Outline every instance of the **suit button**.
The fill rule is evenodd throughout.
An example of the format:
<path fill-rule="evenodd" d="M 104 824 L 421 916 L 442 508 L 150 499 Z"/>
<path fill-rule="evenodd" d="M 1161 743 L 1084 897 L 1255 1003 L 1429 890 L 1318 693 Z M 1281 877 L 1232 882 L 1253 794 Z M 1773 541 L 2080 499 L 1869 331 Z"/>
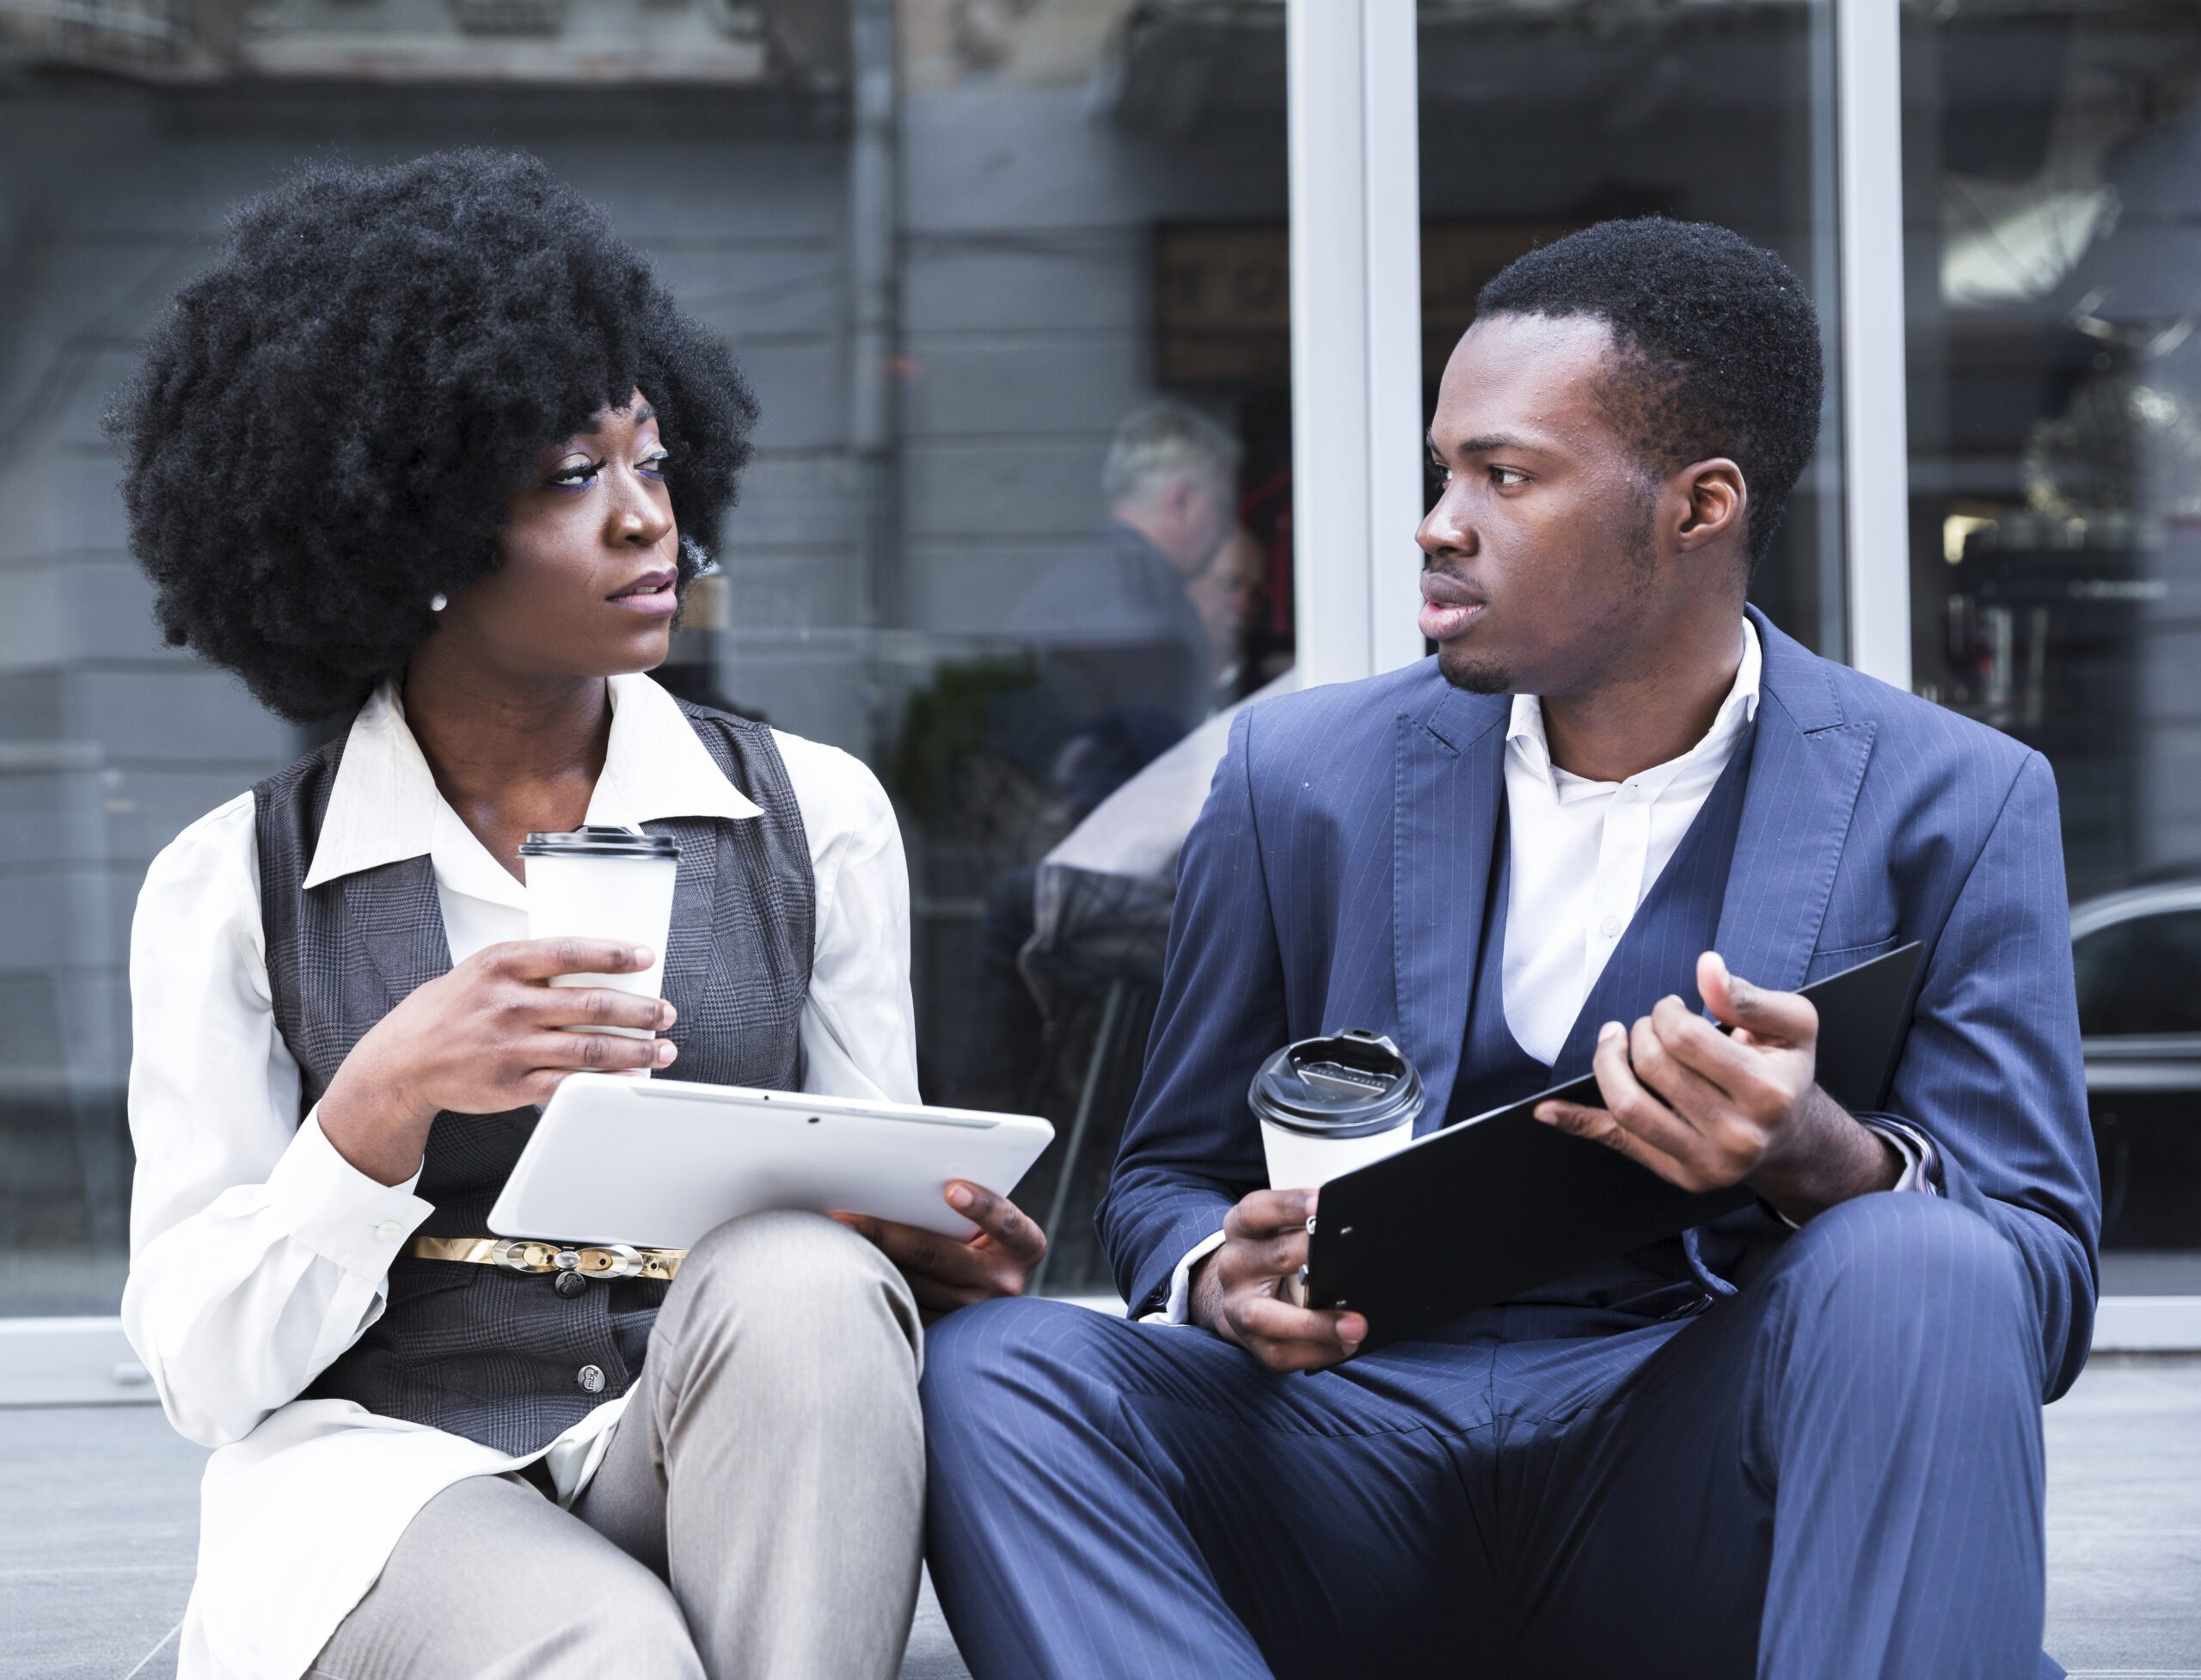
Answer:
<path fill-rule="evenodd" d="M 601 1392 L 604 1388 L 606 1380 L 604 1373 L 601 1368 L 594 1364 L 582 1366 L 577 1375 L 577 1380 L 581 1388 L 592 1394 Z"/>
<path fill-rule="evenodd" d="M 553 1288 L 560 1297 L 569 1299 L 581 1296 L 587 1288 L 587 1278 L 578 1272 L 561 1272 L 553 1278 Z"/>

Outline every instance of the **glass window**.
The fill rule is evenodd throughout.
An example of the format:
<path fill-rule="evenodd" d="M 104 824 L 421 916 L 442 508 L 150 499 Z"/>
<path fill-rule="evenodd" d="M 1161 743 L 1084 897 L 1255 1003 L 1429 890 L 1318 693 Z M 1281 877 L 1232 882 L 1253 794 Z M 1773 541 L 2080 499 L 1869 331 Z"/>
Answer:
<path fill-rule="evenodd" d="M 1127 0 L 899 0 L 891 7 L 621 0 L 588 6 L 293 0 L 255 9 L 120 5 L 0 15 L 12 77 L 0 123 L 0 562 L 12 589 L 0 648 L 0 1315 L 113 1312 L 127 1259 L 127 930 L 147 861 L 187 824 L 290 761 L 317 737 L 276 723 L 226 676 L 162 643 L 132 560 L 100 414 L 156 310 L 211 253 L 227 207 L 310 154 L 374 161 L 473 143 L 533 150 L 650 254 L 685 306 L 731 340 L 762 401 L 763 422 L 715 577 L 701 583 L 662 680 L 692 698 L 742 708 L 867 759 L 894 795 L 910 861 L 922 1083 L 927 1098 L 1046 1113 L 1062 1135 L 1020 1198 L 1057 1230 L 1049 1290 L 1107 1289 L 1090 1229 L 1152 1011 L 1176 844 L 1197 808 L 1138 778 L 1193 730 L 1290 667 L 1290 400 L 1282 8 L 1143 7 Z M 896 98 L 858 109 L 851 85 L 883 71 Z"/>
<path fill-rule="evenodd" d="M 1905 10 L 1903 58 L 1913 665 L 1918 691 L 2007 732 L 2049 757 L 2059 782 L 2067 867 L 2075 907 L 2143 878 L 2171 885 L 2201 874 L 2201 15 L 2191 8 L 2105 0 L 2015 7 L 1951 0 L 1929 12 Z M 2167 1064 L 2160 1090 L 2096 1079 L 2092 1105 L 2110 1206 L 2105 1247 L 2201 1252 L 2201 1157 L 2192 1144 L 2192 1098 Z M 2106 929 L 2077 946 L 2083 1021 L 2089 1033 L 2194 1030 L 2196 918 L 2181 913 Z M 2145 1186 L 2146 1210 L 2117 1186 Z M 2180 1263 L 2190 1293 L 2199 1258 Z"/>
<path fill-rule="evenodd" d="M 2201 1033 L 2201 911 L 2188 910 L 2137 915 L 2075 940 L 2074 950 L 2081 1032 L 2089 1038 Z"/>
<path fill-rule="evenodd" d="M 93 5 L 64 24 L 31 11 L 0 19 L 0 43 L 15 61 L 0 131 L 0 565 L 11 593 L 0 640 L 0 1315 L 113 1312 L 126 1265 L 131 1156 L 125 1109 L 130 1025 L 126 953 L 136 892 L 150 859 L 187 824 L 291 760 L 317 737 L 276 721 L 228 677 L 162 643 L 146 584 L 127 555 L 116 462 L 98 421 L 154 315 L 211 253 L 229 206 L 304 156 L 334 152 L 366 162 L 479 143 L 536 150 L 650 252 L 689 308 L 733 338 L 771 416 L 740 530 L 757 575 L 787 577 L 837 541 L 830 467 L 846 441 L 841 401 L 846 201 L 845 32 L 791 28 L 766 41 L 760 8 L 665 8 L 638 3 L 596 8 L 453 7 L 392 34 L 392 8 L 334 3 L 255 9 Z M 666 680 L 700 698 L 717 694 L 727 581 L 706 579 Z M 485 75 L 501 83 L 458 96 L 420 83 Z M 634 118 L 636 87 L 647 89 L 648 120 Z M 193 74 L 135 79 L 145 67 Z M 83 64 L 124 75 L 87 79 Z"/>
<path fill-rule="evenodd" d="M 904 59 L 898 513 L 877 561 L 896 583 L 866 635 L 865 729 L 902 814 L 915 897 L 922 1075 L 931 1100 L 1047 1114 L 1058 1135 L 1018 1198 L 1054 1241 L 1041 1287 L 1051 1293 L 1113 1292 L 1091 1224 L 1138 1074 L 1159 983 L 1175 853 L 1222 750 L 1220 716 L 1292 664 L 1290 346 L 1283 8 L 1137 6 L 1123 0 L 1023 0 L 1015 6 L 899 0 Z M 768 694 L 814 669 L 826 692 L 848 692 L 848 663 L 737 616 L 736 645 Z"/>
<path fill-rule="evenodd" d="M 1419 30 L 1424 371 L 1429 408 L 1452 346 L 1473 319 L 1475 292 L 1502 267 L 1536 245 L 1603 218 L 1653 214 L 1721 224 L 1781 255 L 1806 285 L 1821 315 L 1828 377 L 1820 446 L 1793 495 L 1775 546 L 1752 577 L 1751 599 L 1785 630 L 1835 658 L 1842 653 L 1831 21 L 1829 0 L 1767 7 L 1660 8 L 1588 5 L 1560 9 L 1519 0 L 1513 3 L 1423 8 Z"/>

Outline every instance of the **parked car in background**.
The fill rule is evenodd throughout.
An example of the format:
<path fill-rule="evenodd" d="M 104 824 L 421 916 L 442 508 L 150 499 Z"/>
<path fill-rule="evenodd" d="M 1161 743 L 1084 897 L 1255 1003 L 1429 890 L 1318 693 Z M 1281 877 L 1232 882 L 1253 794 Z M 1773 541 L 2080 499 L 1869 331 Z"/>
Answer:
<path fill-rule="evenodd" d="M 2201 880 L 2187 870 L 2180 878 L 2139 885 L 2081 901 L 2071 911 L 2075 968 L 2090 1113 L 2101 1166 L 2105 1249 L 2188 1250 L 2201 1243 Z"/>

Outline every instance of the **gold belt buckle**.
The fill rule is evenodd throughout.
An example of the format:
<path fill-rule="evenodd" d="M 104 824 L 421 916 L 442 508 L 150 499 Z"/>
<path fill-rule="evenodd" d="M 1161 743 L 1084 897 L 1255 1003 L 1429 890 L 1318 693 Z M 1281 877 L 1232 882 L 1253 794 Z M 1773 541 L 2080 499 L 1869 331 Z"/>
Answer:
<path fill-rule="evenodd" d="M 627 1278 L 642 1276 L 647 1261 L 641 1252 L 632 1245 L 614 1244 L 594 1246 L 574 1253 L 574 1264 L 589 1276 Z M 566 1256 L 563 1253 L 558 1257 L 561 1266 L 564 1266 Z"/>
<path fill-rule="evenodd" d="M 490 1249 L 490 1260 L 501 1268 L 522 1273 L 534 1274 L 578 1268 L 580 1258 L 576 1251 L 534 1240 L 507 1238 L 498 1241 Z"/>
<path fill-rule="evenodd" d="M 536 1240 L 509 1238 L 498 1241 L 490 1249 L 490 1259 L 501 1268 L 523 1273 L 574 1272 L 586 1277 L 625 1278 L 643 1277 L 649 1260 L 636 1247 L 622 1244 L 585 1246 L 555 1244 Z"/>

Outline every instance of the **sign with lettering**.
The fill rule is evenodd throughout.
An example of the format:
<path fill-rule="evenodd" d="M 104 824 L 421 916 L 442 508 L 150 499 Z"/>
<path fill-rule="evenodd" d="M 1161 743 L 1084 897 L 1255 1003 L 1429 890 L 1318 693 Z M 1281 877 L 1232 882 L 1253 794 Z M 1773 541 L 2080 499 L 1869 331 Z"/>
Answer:
<path fill-rule="evenodd" d="M 1280 223 L 1163 224 L 1156 232 L 1156 377 L 1162 386 L 1239 389 L 1286 386 L 1290 381 L 1290 261 L 1288 227 Z M 1517 257 L 1575 229 L 1577 223 L 1433 223 L 1421 233 L 1421 310 L 1424 383 L 1433 389 L 1453 346 L 1473 319 L 1474 297 L 1486 282 Z"/>

